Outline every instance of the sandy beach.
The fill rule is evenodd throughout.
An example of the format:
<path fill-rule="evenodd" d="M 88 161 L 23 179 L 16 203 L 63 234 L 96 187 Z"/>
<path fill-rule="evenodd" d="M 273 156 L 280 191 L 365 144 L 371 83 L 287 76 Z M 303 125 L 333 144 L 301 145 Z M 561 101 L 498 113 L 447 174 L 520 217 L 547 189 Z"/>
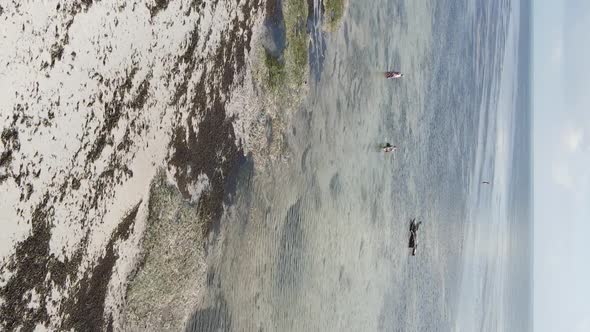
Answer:
<path fill-rule="evenodd" d="M 475 312 L 483 293 L 496 310 L 507 271 L 508 223 L 481 228 L 477 221 L 494 207 L 503 221 L 507 214 L 510 183 L 496 178 L 509 178 L 517 128 L 511 115 L 517 78 L 510 54 L 517 54 L 518 12 L 512 1 L 488 2 L 457 1 L 233 0 L 160 0 L 114 1 L 63 0 L 50 2 L 13 1 L 0 7 L 0 331 L 400 331 L 455 330 L 488 322 L 486 313 Z M 413 217 L 421 222 L 416 256 L 408 247 L 409 222 Z M 402 71 L 404 78 L 385 80 L 385 71 Z M 383 153 L 384 143 L 396 145 L 395 153 Z M 490 193 L 479 186 L 482 180 L 492 183 Z M 486 248 L 473 249 L 483 237 Z"/>
<path fill-rule="evenodd" d="M 240 101 L 240 97 L 253 97 L 233 92 L 253 84 L 246 80 L 254 55 L 252 39 L 265 11 L 260 1 L 202 1 L 110 2 L 73 1 L 38 4 L 27 2 L 3 5 L 0 16 L 3 25 L 0 57 L 2 152 L 0 167 L 1 220 L 2 234 L 0 287 L 0 326 L 4 329 L 92 330 L 121 329 L 179 330 L 197 304 L 200 275 L 205 273 L 203 251 L 210 225 L 220 218 L 228 180 L 244 157 L 244 146 L 251 141 L 237 126 L 248 126 L 258 109 Z M 193 268 L 162 277 L 191 276 L 181 288 L 171 292 L 169 300 L 139 295 L 127 285 L 151 267 L 150 257 L 157 257 L 161 240 L 174 235 L 179 229 L 166 229 L 150 238 L 151 218 L 180 218 L 156 216 L 158 195 L 153 193 L 155 183 L 172 188 L 173 200 L 185 208 L 168 208 L 192 216 L 188 222 L 196 228 L 187 235 L 191 242 L 164 250 L 184 250 L 191 259 Z M 172 318 L 152 317 L 154 321 L 142 322 L 137 315 L 162 301 L 172 311 L 185 310 Z M 146 249 L 146 245 L 155 246 L 155 252 Z"/>

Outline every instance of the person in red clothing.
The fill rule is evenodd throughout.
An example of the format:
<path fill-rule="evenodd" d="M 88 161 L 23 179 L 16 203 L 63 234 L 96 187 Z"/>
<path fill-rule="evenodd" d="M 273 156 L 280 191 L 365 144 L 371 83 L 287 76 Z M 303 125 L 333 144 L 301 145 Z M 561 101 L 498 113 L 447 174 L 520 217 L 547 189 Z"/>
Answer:
<path fill-rule="evenodd" d="M 401 72 L 393 71 L 388 71 L 390 72 L 385 72 L 385 76 L 387 79 L 391 79 L 400 78 L 404 76 Z"/>

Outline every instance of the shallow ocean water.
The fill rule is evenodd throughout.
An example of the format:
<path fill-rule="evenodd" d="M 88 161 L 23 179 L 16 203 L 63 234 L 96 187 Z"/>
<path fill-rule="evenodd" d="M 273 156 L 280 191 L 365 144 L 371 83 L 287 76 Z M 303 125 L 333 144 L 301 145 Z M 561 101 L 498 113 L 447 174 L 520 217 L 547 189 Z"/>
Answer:
<path fill-rule="evenodd" d="M 310 93 L 292 121 L 287 137 L 289 158 L 268 171 L 258 170 L 247 162 L 238 176 L 236 188 L 208 250 L 209 267 L 203 309 L 195 313 L 186 328 L 190 331 L 214 330 L 341 331 L 414 331 L 455 329 L 463 270 L 464 244 L 468 235 L 469 196 L 483 174 L 492 168 L 475 161 L 483 144 L 493 144 L 481 133 L 495 130 L 494 115 L 510 7 L 507 3 L 480 1 L 351 1 L 339 31 L 333 33 L 321 32 L 319 24 L 313 25 L 310 59 L 316 79 L 311 81 Z M 417 255 L 412 257 L 408 248 L 409 220 L 415 217 L 422 221 Z M 401 70 L 406 76 L 398 80 L 385 80 L 382 73 L 387 70 Z M 384 154 L 378 147 L 387 141 L 400 148 L 395 154 Z"/>

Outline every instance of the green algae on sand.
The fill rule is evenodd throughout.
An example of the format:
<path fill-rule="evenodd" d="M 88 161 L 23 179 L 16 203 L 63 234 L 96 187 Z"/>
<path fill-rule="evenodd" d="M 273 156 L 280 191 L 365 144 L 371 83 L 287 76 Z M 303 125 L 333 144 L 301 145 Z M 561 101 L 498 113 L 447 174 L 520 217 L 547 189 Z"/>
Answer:
<path fill-rule="evenodd" d="M 324 19 L 329 30 L 334 31 L 338 29 L 345 10 L 345 0 L 323 0 L 324 10 Z"/>
<path fill-rule="evenodd" d="M 272 55 L 266 51 L 264 53 L 264 63 L 266 70 L 266 76 L 263 80 L 264 84 L 272 90 L 298 89 L 306 80 L 305 76 L 307 72 L 308 64 L 308 35 L 305 29 L 305 24 L 308 14 L 307 4 L 306 0 L 284 0 L 282 4 L 283 16 L 286 33 L 286 46 L 281 57 Z"/>
<path fill-rule="evenodd" d="M 180 331 L 193 309 L 201 288 L 205 282 L 205 273 L 203 224 L 198 215 L 198 208 L 185 200 L 177 188 L 167 182 L 162 170 L 152 182 L 149 199 L 148 216 L 142 244 L 142 256 L 136 271 L 130 280 L 126 295 L 126 304 L 124 314 L 124 325 L 126 329 L 147 328 L 162 331 Z"/>

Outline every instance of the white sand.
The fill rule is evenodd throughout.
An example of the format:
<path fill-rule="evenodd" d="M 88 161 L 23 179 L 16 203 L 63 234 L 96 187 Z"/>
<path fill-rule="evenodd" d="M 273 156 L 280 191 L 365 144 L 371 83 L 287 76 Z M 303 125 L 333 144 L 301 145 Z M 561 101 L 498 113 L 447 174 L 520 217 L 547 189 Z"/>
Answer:
<path fill-rule="evenodd" d="M 94 3 L 74 16 L 70 14 L 77 6 L 60 1 L 61 10 L 57 10 L 57 1 L 33 2 L 23 1 L 18 8 L 11 4 L 2 4 L 4 12 L 0 19 L 0 128 L 16 128 L 21 149 L 14 151 L 10 166 L 0 168 L 0 174 L 16 174 L 29 170 L 18 185 L 11 176 L 0 184 L 0 259 L 4 260 L 14 253 L 15 244 L 28 236 L 31 230 L 30 220 L 33 212 L 47 194 L 51 198 L 60 196 L 60 186 L 72 177 L 80 180 L 79 190 L 72 190 L 69 185 L 62 201 L 49 202 L 53 213 L 50 245 L 52 254 L 61 259 L 71 256 L 88 233 L 87 250 L 78 277 L 102 255 L 113 231 L 131 208 L 141 201 L 132 236 L 118 247 L 120 254 L 110 284 L 107 306 L 113 308 L 123 303 L 126 278 L 134 265 L 145 224 L 150 182 L 159 168 L 164 167 L 174 124 L 188 115 L 188 105 L 169 105 L 182 79 L 183 63 L 175 75 L 174 68 L 180 55 L 185 51 L 190 34 L 198 24 L 199 35 L 195 56 L 199 64 L 190 78 L 187 95 L 205 93 L 193 89 L 193 83 L 199 80 L 204 68 L 213 66 L 211 59 L 232 19 L 242 16 L 239 1 L 221 1 L 215 6 L 205 0 L 203 9 L 186 14 L 191 1 L 172 1 L 152 19 L 144 1 L 103 1 Z M 113 99 L 116 86 L 121 84 L 133 69 L 137 70 L 124 102 L 132 101 L 143 81 L 150 82 L 146 101 L 139 110 L 124 106 L 123 113 L 109 136 L 113 144 L 107 144 L 93 163 L 87 159 L 105 121 L 105 103 Z M 98 194 L 97 185 L 113 160 L 128 167 L 134 174 L 129 178 L 123 177 L 121 183 L 108 184 L 96 208 L 89 208 L 89 201 Z M 129 150 L 116 150 L 132 120 L 135 126 L 146 126 L 140 134 L 131 130 Z M 208 177 L 202 175 L 191 189 L 194 201 L 210 186 Z M 51 66 L 51 52 L 60 44 L 65 44 L 61 58 Z M 51 326 L 59 326 L 58 308 L 50 306 Z M 62 301 L 67 295 L 54 290 L 48 300 Z M 33 191 L 28 200 L 18 200 L 29 184 Z M 235 130 L 240 142 L 247 143 L 246 132 Z M 245 106 L 238 114 L 249 120 L 248 110 L 251 106 Z M 13 126 L 12 118 L 19 113 L 20 119 Z M 10 271 L 1 271 L 5 280 L 9 277 Z M 0 141 L 0 152 L 6 148 Z M 38 178 L 32 175 L 40 170 Z"/>

